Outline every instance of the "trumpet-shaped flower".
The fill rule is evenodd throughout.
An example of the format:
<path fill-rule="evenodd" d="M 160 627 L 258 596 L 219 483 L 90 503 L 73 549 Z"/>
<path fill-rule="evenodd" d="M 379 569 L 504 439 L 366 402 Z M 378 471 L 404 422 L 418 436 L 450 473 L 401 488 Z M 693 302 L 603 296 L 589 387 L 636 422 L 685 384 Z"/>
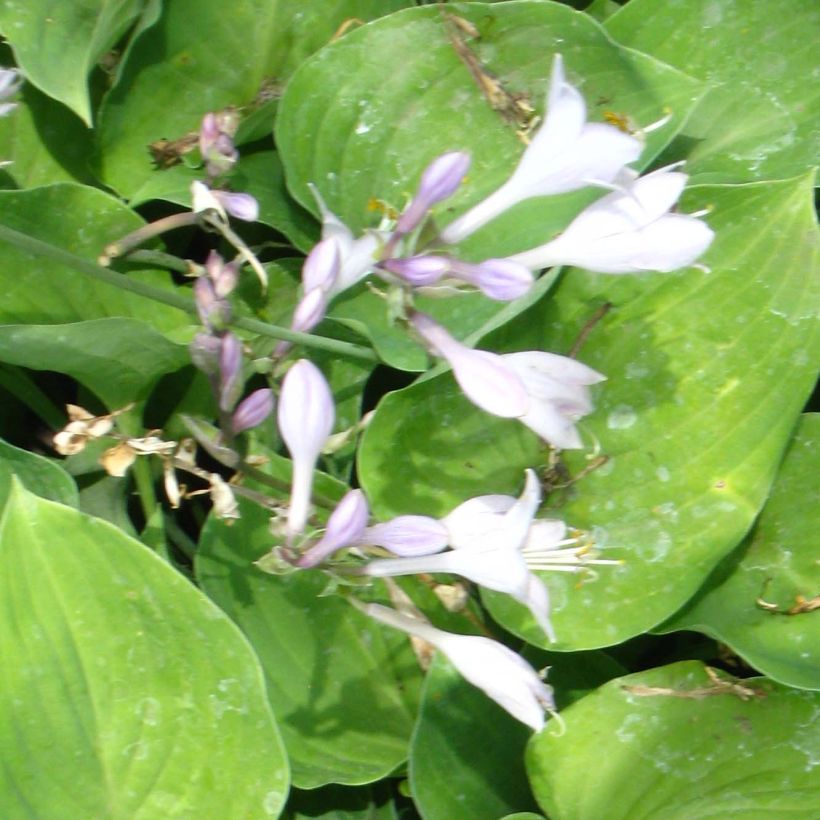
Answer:
<path fill-rule="evenodd" d="M 506 646 L 485 637 L 454 634 L 443 631 L 427 623 L 378 604 L 361 604 L 356 602 L 357 608 L 380 622 L 426 641 L 444 654 L 464 678 L 482 691 L 515 718 L 537 732 L 545 726 L 545 711 L 554 711 L 553 689 L 542 681 L 537 672 L 522 658 Z"/>
<path fill-rule="evenodd" d="M 491 496 L 488 504 L 481 498 L 471 499 L 442 520 L 452 550 L 432 555 L 418 555 L 414 557 L 379 559 L 370 562 L 361 569 L 364 574 L 377 577 L 443 572 L 457 574 L 486 588 L 508 594 L 529 608 L 535 620 L 552 641 L 554 635 L 549 619 L 549 597 L 543 582 L 529 570 L 522 551 L 527 541 L 540 500 L 540 486 L 533 470 L 527 470 L 525 488 L 520 498 L 515 500 L 502 512 L 493 500 L 507 496 Z M 555 530 L 558 541 L 562 540 L 565 530 Z"/>
<path fill-rule="evenodd" d="M 670 212 L 685 186 L 687 175 L 670 169 L 662 169 L 653 173 L 630 180 L 626 186 L 605 196 L 582 211 L 560 236 L 548 243 L 510 257 L 532 270 L 559 264 L 569 264 L 602 273 L 630 273 L 650 270 L 666 272 L 685 267 L 696 261 L 712 242 L 714 233 L 704 222 L 693 216 Z"/>
<path fill-rule="evenodd" d="M 452 244 L 459 242 L 512 206 L 529 198 L 569 192 L 591 184 L 613 182 L 625 165 L 639 158 L 642 148 L 641 141 L 611 125 L 586 122 L 586 106 L 582 96 L 565 78 L 561 56 L 556 54 L 553 63 L 545 120 L 533 137 L 510 178 L 491 195 L 446 227 L 440 235 L 444 242 Z"/>
<path fill-rule="evenodd" d="M 332 430 L 335 414 L 334 405 L 330 388 L 320 370 L 308 360 L 301 359 L 290 368 L 283 381 L 278 408 L 278 424 L 281 435 L 291 455 L 293 465 L 292 490 L 286 530 L 289 542 L 304 530 L 308 517 L 315 464 Z"/>
<path fill-rule="evenodd" d="M 517 418 L 542 438 L 557 447 L 568 449 L 580 448 L 582 443 L 574 424 L 578 419 L 592 411 L 592 405 L 588 390 L 589 385 L 602 381 L 605 377 L 573 359 L 555 354 L 538 351 L 498 354 L 469 348 L 456 340 L 426 314 L 414 313 L 410 318 L 412 325 L 436 354 L 446 359 L 451 366 L 456 380 L 468 399 L 487 412 L 504 418 Z"/>

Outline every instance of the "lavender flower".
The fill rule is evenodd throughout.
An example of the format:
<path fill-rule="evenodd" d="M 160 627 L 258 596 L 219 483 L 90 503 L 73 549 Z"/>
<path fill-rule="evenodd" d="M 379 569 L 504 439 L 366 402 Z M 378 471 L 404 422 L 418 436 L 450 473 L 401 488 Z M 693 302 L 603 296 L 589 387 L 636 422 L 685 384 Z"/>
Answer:
<path fill-rule="evenodd" d="M 446 227 L 440 234 L 441 240 L 452 245 L 459 242 L 514 205 L 529 198 L 569 192 L 596 183 L 610 183 L 616 178 L 625 165 L 637 159 L 642 149 L 641 141 L 611 125 L 586 122 L 586 106 L 580 93 L 565 80 L 561 55 L 555 54 L 545 120 L 533 137 L 512 175 L 499 189 Z"/>
<path fill-rule="evenodd" d="M 272 391 L 268 388 L 262 388 L 253 392 L 242 401 L 233 413 L 231 425 L 234 436 L 259 425 L 273 412 L 274 400 Z"/>
<path fill-rule="evenodd" d="M 533 668 L 517 654 L 505 646 L 485 637 L 453 634 L 440 630 L 419 619 L 408 616 L 378 604 L 360 604 L 353 599 L 354 604 L 367 615 L 385 624 L 428 642 L 443 653 L 467 681 L 481 690 L 511 715 L 537 732 L 544 728 L 545 722 L 544 711 L 554 711 L 552 689 L 544 683 Z"/>
<path fill-rule="evenodd" d="M 308 360 L 300 359 L 290 368 L 283 381 L 278 409 L 278 424 L 281 435 L 291 455 L 293 466 L 291 498 L 287 526 L 288 543 L 304 531 L 308 517 L 315 464 L 333 427 L 335 412 L 330 388 L 320 370 Z"/>
<path fill-rule="evenodd" d="M 335 508 L 328 521 L 326 530 L 322 538 L 302 554 L 296 562 L 296 567 L 307 568 L 316 566 L 340 549 L 358 544 L 365 530 L 369 514 L 368 504 L 363 492 L 359 488 L 348 492 Z"/>
<path fill-rule="evenodd" d="M 617 274 L 651 270 L 667 272 L 691 265 L 708 248 L 714 237 L 713 231 L 701 220 L 693 216 L 669 212 L 677 201 L 688 178 L 686 174 L 666 168 L 628 181 L 626 186 L 605 196 L 582 211 L 561 235 L 544 245 L 515 255 L 511 259 L 532 269 L 561 264 L 575 265 L 595 272 Z"/>
<path fill-rule="evenodd" d="M 566 449 L 581 448 L 582 442 L 573 423 L 593 410 L 587 387 L 606 378 L 588 367 L 568 357 L 537 351 L 520 352 L 501 355 L 469 348 L 459 342 L 427 315 L 416 312 L 410 316 L 411 323 L 435 354 L 444 357 L 451 366 L 456 380 L 468 399 L 487 412 L 504 418 L 517 418 L 541 437 L 555 446 Z"/>

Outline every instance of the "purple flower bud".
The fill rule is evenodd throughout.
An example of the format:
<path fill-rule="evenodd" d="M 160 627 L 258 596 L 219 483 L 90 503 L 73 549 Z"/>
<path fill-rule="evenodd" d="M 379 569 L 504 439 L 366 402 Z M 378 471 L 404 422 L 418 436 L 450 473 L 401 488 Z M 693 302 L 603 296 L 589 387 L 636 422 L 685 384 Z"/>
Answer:
<path fill-rule="evenodd" d="M 332 288 L 339 273 L 340 261 L 339 245 L 335 238 L 331 237 L 323 240 L 316 244 L 306 258 L 302 271 L 302 280 L 304 292 L 306 293 L 316 288 L 320 288 L 327 293 Z"/>
<path fill-rule="evenodd" d="M 205 265 L 206 272 L 213 286 L 215 295 L 219 298 L 227 297 L 235 289 L 239 275 L 239 264 L 235 262 L 226 264 L 218 252 L 212 250 L 206 260 Z"/>
<path fill-rule="evenodd" d="M 221 342 L 219 338 L 208 333 L 198 333 L 189 345 L 189 350 L 193 364 L 211 378 L 216 378 L 219 373 L 219 361 Z"/>
<path fill-rule="evenodd" d="M 232 430 L 235 435 L 259 425 L 272 413 L 274 405 L 273 391 L 268 388 L 262 388 L 253 392 L 240 403 L 232 417 Z"/>
<path fill-rule="evenodd" d="M 452 259 L 452 274 L 457 277 L 477 287 L 488 297 L 498 301 L 510 301 L 524 295 L 533 284 L 534 278 L 529 268 L 520 263 L 507 259 L 490 259 L 478 264 L 470 264 Z"/>
<path fill-rule="evenodd" d="M 194 299 L 200 319 L 207 328 L 221 330 L 227 325 L 231 317 L 231 308 L 228 302 L 217 297 L 213 284 L 207 276 L 199 276 L 194 284 Z"/>
<path fill-rule="evenodd" d="M 243 387 L 242 372 L 242 344 L 234 334 L 228 332 L 222 337 L 221 344 L 219 365 L 220 369 L 219 386 L 219 406 L 223 411 L 228 412 L 235 406 Z"/>
<path fill-rule="evenodd" d="M 234 145 L 231 135 L 222 130 L 224 124 L 214 113 L 209 113 L 204 116 L 200 129 L 199 138 L 200 152 L 205 163 L 207 172 L 210 177 L 217 177 L 229 171 L 238 160 L 239 154 Z"/>
<path fill-rule="evenodd" d="M 415 556 L 428 555 L 439 552 L 448 545 L 448 530 L 439 520 L 426 516 L 404 515 L 366 529 L 361 539 L 361 543 L 384 547 L 398 556 Z"/>
<path fill-rule="evenodd" d="M 291 326 L 292 330 L 300 332 L 310 332 L 324 317 L 327 305 L 326 293 L 321 289 L 317 287 L 306 293 L 295 308 Z"/>
<path fill-rule="evenodd" d="M 253 222 L 257 220 L 259 216 L 259 206 L 257 201 L 252 195 L 245 193 L 235 193 L 214 189 L 210 192 L 228 214 L 244 221 Z"/>
<path fill-rule="evenodd" d="M 432 206 L 452 195 L 460 185 L 469 168 L 471 160 L 470 155 L 464 152 L 449 152 L 438 157 L 429 164 L 423 173 L 416 195 L 397 222 L 396 234 L 403 235 L 412 231 L 420 224 Z"/>
<path fill-rule="evenodd" d="M 301 359 L 292 366 L 283 380 L 278 409 L 278 424 L 281 435 L 291 455 L 293 466 L 291 501 L 287 525 L 287 532 L 289 541 L 304 530 L 307 521 L 315 464 L 332 430 L 335 417 L 335 410 L 330 388 L 320 370 L 308 360 Z"/>
<path fill-rule="evenodd" d="M 437 256 L 415 256 L 417 257 L 388 259 L 381 263 L 381 267 L 399 276 L 412 286 L 419 287 L 433 284 L 450 271 L 452 261 L 445 257 Z"/>
<path fill-rule="evenodd" d="M 359 542 L 365 529 L 369 515 L 367 500 L 361 490 L 356 489 L 348 492 L 337 506 L 329 518 L 326 531 L 322 538 L 302 555 L 296 562 L 296 566 L 303 568 L 314 567 L 341 548 L 354 545 Z"/>

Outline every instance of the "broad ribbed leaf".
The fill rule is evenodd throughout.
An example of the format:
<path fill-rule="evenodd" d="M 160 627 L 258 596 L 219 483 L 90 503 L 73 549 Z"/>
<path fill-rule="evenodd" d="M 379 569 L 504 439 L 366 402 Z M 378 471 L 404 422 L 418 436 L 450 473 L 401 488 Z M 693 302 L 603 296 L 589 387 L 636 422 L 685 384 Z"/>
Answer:
<path fill-rule="evenodd" d="M 772 492 L 750 537 L 740 550 L 717 569 L 689 605 L 661 627 L 661 631 L 692 629 L 703 631 L 729 646 L 755 668 L 784 684 L 811 689 L 820 689 L 820 620 L 812 608 L 816 609 L 818 588 L 817 558 L 820 553 L 820 537 L 817 531 L 817 512 L 820 507 L 820 414 L 805 415 L 777 476 Z"/>
<path fill-rule="evenodd" d="M 632 0 L 606 22 L 607 31 L 619 42 L 652 55 L 710 83 L 711 90 L 685 126 L 679 141 L 670 153 L 669 160 L 687 159 L 687 167 L 702 182 L 740 182 L 788 177 L 799 174 L 816 165 L 820 144 L 816 118 L 820 91 L 811 78 L 817 66 L 815 41 L 820 25 L 820 5 L 802 0 L 721 0 L 688 0 L 684 3 L 659 3 L 654 0 Z"/>
<path fill-rule="evenodd" d="M 0 245 L 0 285 L 4 294 L 0 304 L 0 323 L 58 324 L 115 316 L 145 319 L 158 330 L 165 331 L 188 324 L 188 317 L 182 312 L 95 280 L 86 275 L 43 256 L 31 254 L 5 242 Z M 110 195 L 96 189 L 68 182 L 24 191 L 0 191 L 0 223 L 35 238 L 71 252 L 90 261 L 96 261 L 106 245 L 141 227 L 144 223 L 139 217 Z M 171 288 L 169 274 L 155 271 L 128 274 L 157 286 Z"/>
<path fill-rule="evenodd" d="M 186 346 L 172 343 L 145 322 L 122 318 L 110 318 L 60 325 L 0 325 L 0 360 L 36 370 L 51 370 L 69 375 L 93 391 L 112 410 L 131 402 L 144 399 L 161 376 L 179 369 L 191 360 Z"/>
<path fill-rule="evenodd" d="M 293 770 L 293 783 L 307 789 L 330 783 L 357 785 L 373 782 L 389 774 L 406 759 L 419 680 L 418 667 L 405 636 L 385 630 L 361 614 L 339 596 L 320 597 L 329 580 L 318 570 L 279 577 L 265 574 L 252 564 L 277 543 L 268 528 L 268 513 L 259 507 L 242 503 L 242 518 L 229 527 L 211 518 L 205 527 L 195 569 L 203 588 L 242 628 L 259 656 L 265 671 L 270 702 L 281 728 Z"/>
<path fill-rule="evenodd" d="M 25 71 L 26 77 L 48 95 L 62 102 L 76 113 L 90 126 L 92 122 L 92 112 L 88 89 L 88 76 L 96 64 L 138 18 L 145 0 L 24 0 L 20 2 L 6 2 L 0 5 L 0 29 L 13 47 L 18 65 Z"/>
<path fill-rule="evenodd" d="M 78 506 L 79 501 L 77 488 L 72 478 L 57 464 L 40 455 L 16 447 L 0 439 L 0 513 L 4 507 L 12 487 L 12 479 L 16 478 L 29 491 L 45 498 L 73 507 Z"/>
<path fill-rule="evenodd" d="M 445 18 L 438 7 L 408 9 L 378 21 L 321 50 L 295 73 L 281 102 L 276 133 L 289 186 L 297 200 L 316 213 L 316 205 L 307 185 L 314 182 L 331 209 L 356 231 L 379 222 L 383 201 L 397 210 L 404 207 L 426 165 L 439 154 L 455 150 L 470 151 L 473 159 L 468 178 L 455 196 L 439 209 L 441 223 L 493 191 L 514 168 L 524 148 L 514 125 L 491 106 L 456 51 Z M 492 4 L 449 4 L 447 10 L 476 25 L 481 37 L 472 40 L 462 31 L 463 45 L 514 94 L 523 95 L 541 115 L 555 52 L 563 52 L 569 78 L 583 89 L 592 120 L 602 121 L 611 107 L 624 108 L 636 123 L 650 124 L 671 108 L 674 114 L 666 125 L 649 134 L 641 162 L 645 165 L 672 139 L 703 90 L 696 81 L 650 58 L 617 47 L 591 18 L 554 3 L 520 2 Z M 502 256 L 536 246 L 567 225 L 574 213 L 599 192 L 591 190 L 570 195 L 529 201 L 511 210 L 464 244 L 464 252 L 473 259 Z M 424 369 L 424 352 L 407 338 L 405 329 L 390 325 L 384 301 L 363 286 L 336 299 L 329 314 L 372 339 L 384 361 L 410 371 Z M 461 338 L 500 312 L 499 304 L 473 294 L 459 298 L 418 300 L 418 308 L 431 312 Z"/>
<path fill-rule="evenodd" d="M 718 235 L 705 260 L 712 271 L 687 270 L 665 275 L 604 276 L 569 270 L 552 299 L 535 307 L 485 342 L 490 349 L 566 351 L 602 303 L 611 302 L 612 310 L 592 330 L 578 358 L 609 377 L 595 392 L 596 410 L 582 425 L 590 453 L 568 459 L 571 473 L 577 474 L 601 454 L 609 460 L 565 491 L 552 496 L 546 514 L 590 530 L 607 558 L 623 559 L 623 566 L 600 568 L 597 582 L 578 583 L 578 578 L 557 573 L 545 577 L 552 593 L 558 648 L 588 648 L 617 643 L 656 624 L 676 611 L 700 586 L 715 565 L 741 541 L 763 503 L 781 457 L 815 377 L 817 280 L 805 274 L 817 264 L 814 219 L 809 200 L 811 177 L 775 183 L 693 189 L 684 200 L 685 211 L 713 204 L 708 220 Z M 525 467 L 546 467 L 549 455 L 518 421 L 494 419 L 473 407 L 461 395 L 449 373 L 386 396 L 363 440 L 358 473 L 378 516 L 412 513 L 443 514 L 468 497 L 485 493 L 519 493 Z M 545 640 L 524 609 L 499 593 L 486 595 L 490 610 L 506 627 L 542 646 Z"/>
<path fill-rule="evenodd" d="M 551 725 L 532 740 L 527 752 L 527 767 L 535 794 L 545 814 L 553 820 L 689 820 L 708 817 L 769 818 L 808 817 L 820 813 L 820 782 L 815 769 L 820 765 L 820 695 L 789 689 L 760 677 L 735 682 L 718 672 L 714 681 L 700 663 L 688 661 L 615 679 L 561 713 L 565 726 Z"/>
<path fill-rule="evenodd" d="M 219 610 L 178 573 L 141 544 L 109 524 L 36 497 L 18 487 L 8 504 L 0 526 L 0 612 L 0 695 L 7 706 L 0 715 L 0 745 L 3 749 L 0 798 L 5 817 L 104 817 L 108 818 L 277 817 L 286 796 L 289 769 L 267 701 L 259 663 L 241 634 Z"/>

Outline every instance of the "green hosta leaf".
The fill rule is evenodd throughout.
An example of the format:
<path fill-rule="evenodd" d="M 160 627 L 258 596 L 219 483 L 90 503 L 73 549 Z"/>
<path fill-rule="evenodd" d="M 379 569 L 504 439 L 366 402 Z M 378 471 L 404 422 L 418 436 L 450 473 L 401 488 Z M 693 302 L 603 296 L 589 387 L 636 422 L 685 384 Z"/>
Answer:
<path fill-rule="evenodd" d="M 820 786 L 815 769 L 820 765 L 820 695 L 792 690 L 760 677 L 739 682 L 734 689 L 730 679 L 715 684 L 698 662 L 689 661 L 616 679 L 564 711 L 565 732 L 553 725 L 532 739 L 526 758 L 533 790 L 544 812 L 554 820 L 634 820 L 689 820 L 696 817 L 780 818 L 816 815 L 820 810 Z"/>
<path fill-rule="evenodd" d="M 820 26 L 820 6 L 800 0 L 782 0 L 774 6 L 769 0 L 689 0 L 685 3 L 658 3 L 653 0 L 632 0 L 605 23 L 607 30 L 620 42 L 650 54 L 709 82 L 713 87 L 684 128 L 680 143 L 671 159 L 688 158 L 687 169 L 703 181 L 735 182 L 788 177 L 815 166 L 820 148 L 820 134 L 816 126 L 816 113 L 820 95 L 817 85 L 808 79 L 816 65 L 812 35 Z"/>
<path fill-rule="evenodd" d="M 83 274 L 47 258 L 26 253 L 4 242 L 0 247 L 0 284 L 4 293 L 0 306 L 0 323 L 65 323 L 116 316 L 144 319 L 162 332 L 189 324 L 184 313 L 94 280 Z M 0 224 L 4 225 L 90 260 L 96 260 L 107 244 L 139 228 L 143 223 L 139 217 L 111 196 L 93 188 L 67 183 L 62 183 L 24 191 L 0 191 Z M 139 273 L 139 279 L 168 288 L 168 274 L 151 271 Z"/>
<path fill-rule="evenodd" d="M 18 65 L 25 71 L 26 77 L 48 95 L 62 102 L 76 113 L 90 126 L 92 114 L 88 91 L 88 75 L 105 52 L 112 47 L 140 15 L 144 0 L 73 0 L 69 3 L 58 0 L 25 0 L 25 2 L 7 2 L 0 6 L 0 29 L 13 47 Z"/>
<path fill-rule="evenodd" d="M 386 776 L 405 760 L 413 721 L 414 697 L 421 676 L 405 636 L 385 631 L 338 596 L 319 597 L 329 581 L 321 572 L 298 572 L 289 576 L 266 575 L 252 564 L 276 543 L 268 528 L 269 514 L 257 506 L 241 503 L 242 518 L 230 527 L 211 519 L 205 527 L 195 569 L 204 590 L 239 624 L 257 651 L 266 674 L 269 699 L 282 731 L 292 766 L 294 784 L 309 789 L 333 782 L 354 785 L 372 782 Z"/>
<path fill-rule="evenodd" d="M 591 332 L 579 358 L 609 377 L 595 392 L 596 411 L 583 424 L 587 441 L 598 441 L 609 462 L 574 484 L 565 507 L 546 511 L 576 526 L 594 529 L 607 557 L 624 559 L 623 567 L 601 567 L 599 581 L 578 585 L 577 578 L 556 573 L 545 577 L 552 593 L 558 648 L 590 648 L 619 642 L 671 616 L 698 588 L 715 565 L 740 542 L 764 500 L 784 448 L 815 378 L 817 281 L 805 274 L 817 264 L 814 219 L 809 200 L 812 180 L 806 177 L 777 183 L 693 189 L 683 203 L 686 211 L 713 203 L 709 221 L 718 235 L 706 258 L 712 272 L 690 269 L 672 274 L 610 277 L 569 270 L 552 299 L 537 305 L 483 344 L 492 349 L 566 351 L 601 303 L 610 302 L 614 308 Z M 482 493 L 520 492 L 524 468 L 547 464 L 547 454 L 532 434 L 515 421 L 492 418 L 473 407 L 461 395 L 449 373 L 386 396 L 363 439 L 358 475 L 378 516 L 406 513 L 444 514 L 465 499 Z M 505 595 L 486 595 L 492 614 L 508 628 L 543 646 L 544 638 L 521 608 Z M 579 455 L 568 460 L 575 474 L 589 462 Z M 566 494 L 549 499 L 553 508 Z"/>
<path fill-rule="evenodd" d="M 3 702 L 13 706 L 0 716 L 0 744 L 4 750 L 0 797 L 6 817 L 109 817 L 114 818 L 275 817 L 283 805 L 288 783 L 287 762 L 266 700 L 260 665 L 240 633 L 216 607 L 157 556 L 110 525 L 18 490 L 13 493 L 0 525 L 0 609 L 0 662 L 4 671 L 0 687 Z"/>
<path fill-rule="evenodd" d="M 792 615 L 767 612 L 755 604 L 758 597 L 776 604 L 782 613 L 799 605 L 798 595 L 809 600 L 819 593 L 817 558 L 820 545 L 816 523 L 819 496 L 817 478 L 820 473 L 820 414 L 805 415 L 778 474 L 770 497 L 753 532 L 736 560 L 732 557 L 711 576 L 702 590 L 685 609 L 662 627 L 662 632 L 677 629 L 698 629 L 727 644 L 757 669 L 784 684 L 820 690 L 820 619 L 809 611 Z"/>
<path fill-rule="evenodd" d="M 306 185 L 314 182 L 329 205 L 353 230 L 375 225 L 381 215 L 373 212 L 372 197 L 381 198 L 395 208 L 403 207 L 429 160 L 452 149 L 470 151 L 474 160 L 467 181 L 449 203 L 443 220 L 494 190 L 514 168 L 524 148 L 513 127 L 491 108 L 453 47 L 442 11 L 432 7 L 406 10 L 360 29 L 312 57 L 294 76 L 282 100 L 276 133 L 289 185 L 297 199 L 313 211 L 317 207 Z M 614 45 L 592 19 L 559 5 L 540 1 L 496 4 L 450 4 L 448 8 L 476 25 L 482 37 L 469 45 L 511 92 L 527 94 L 540 114 L 555 51 L 564 53 L 571 79 L 582 84 L 592 119 L 601 120 L 606 106 L 623 106 L 637 122 L 649 123 L 660 118 L 666 105 L 676 112 L 669 124 L 650 135 L 643 162 L 648 162 L 674 135 L 701 92 L 699 84 L 662 64 Z M 531 201 L 512 210 L 463 246 L 466 254 L 476 259 L 507 255 L 540 244 L 566 223 L 591 196 L 588 192 Z M 422 349 L 408 341 L 406 333 L 390 326 L 379 298 L 363 286 L 336 299 L 329 315 L 372 339 L 383 359 L 394 367 L 418 371 L 426 366 Z M 419 307 L 433 314 L 460 338 L 496 314 L 503 308 L 477 294 L 456 299 L 419 300 Z M 388 69 L 400 63 L 402 71 Z"/>
<path fill-rule="evenodd" d="M 179 369 L 189 362 L 190 358 L 186 347 L 172 343 L 144 322 L 130 319 L 112 318 L 61 325 L 0 325 L 0 360 L 37 370 L 50 370 L 70 375 L 95 393 L 111 409 L 119 408 L 129 402 L 146 398 L 152 387 L 162 375 Z"/>
<path fill-rule="evenodd" d="M 523 765 L 523 752 L 531 731 L 514 719 L 477 689 L 466 682 L 443 656 L 437 654 L 424 682 L 421 707 L 410 753 L 410 781 L 413 798 L 422 816 L 428 820 L 449 820 L 456 817 L 468 817 L 472 820 L 494 820 L 513 810 L 534 807 Z"/>
<path fill-rule="evenodd" d="M 17 108 L 11 116 L 0 118 L 0 158 L 12 163 L 4 169 L 13 179 L 18 188 L 26 188 L 66 181 L 89 183 L 94 182 L 89 166 L 93 150 L 92 133 L 75 114 L 31 85 L 24 85 Z"/>
<path fill-rule="evenodd" d="M 104 179 L 123 195 L 145 199 L 139 189 L 160 171 L 153 170 L 147 146 L 159 139 L 173 140 L 198 130 L 203 114 L 234 105 L 247 114 L 258 102 L 258 95 L 268 94 L 271 86 L 280 86 L 306 55 L 324 45 L 344 21 L 354 18 L 368 20 L 407 4 L 398 0 L 314 0 L 251 0 L 232 6 L 228 14 L 221 0 L 202 0 L 193 8 L 183 3 L 166 3 L 162 18 L 133 44 L 117 84 L 106 99 L 101 112 L 101 152 L 99 160 Z"/>
<path fill-rule="evenodd" d="M 0 439 L 0 514 L 4 507 L 12 486 L 12 480 L 15 476 L 29 491 L 56 502 L 74 507 L 78 506 L 79 500 L 77 488 L 71 477 L 57 464 L 44 457 L 16 447 Z"/>
<path fill-rule="evenodd" d="M 319 238 L 319 226 L 313 216 L 292 199 L 285 187 L 282 167 L 277 153 L 273 151 L 263 151 L 242 157 L 230 179 L 230 187 L 234 190 L 248 193 L 254 196 L 259 204 L 259 221 L 276 229 L 289 239 L 299 250 L 308 251 Z M 180 164 L 153 175 L 140 189 L 137 196 L 131 200 L 131 205 L 135 206 L 151 199 L 161 199 L 179 204 L 185 208 L 191 208 L 191 195 L 190 188 L 193 181 L 202 178 L 202 170 Z"/>
<path fill-rule="evenodd" d="M 313 211 L 316 207 L 307 185 L 314 182 L 331 208 L 355 230 L 373 224 L 380 216 L 367 207 L 371 197 L 380 197 L 395 207 L 402 207 L 427 163 L 437 155 L 452 150 L 469 150 L 474 158 L 468 180 L 449 203 L 460 211 L 497 187 L 513 169 L 524 148 L 513 127 L 491 108 L 455 51 L 439 8 L 417 8 L 398 13 L 354 32 L 309 59 L 294 76 L 282 99 L 276 132 L 289 184 L 297 198 Z M 600 26 L 587 17 L 555 3 L 521 2 L 496 4 L 449 4 L 450 10 L 475 24 L 482 38 L 467 43 L 511 92 L 528 94 L 540 114 L 555 52 L 563 52 L 571 80 L 581 84 L 593 120 L 603 120 L 603 109 L 610 105 L 625 106 L 636 122 L 647 123 L 660 117 L 666 105 L 676 109 L 673 120 L 650 135 L 644 158 L 645 163 L 672 138 L 701 92 L 699 83 L 643 55 L 621 49 L 607 38 Z M 578 207 L 577 199 L 528 203 L 499 223 L 491 244 L 496 255 L 523 249 L 533 237 L 540 238 L 563 226 Z M 388 68 L 401 64 L 401 72 Z M 611 102 L 596 102 L 602 96 Z"/>

